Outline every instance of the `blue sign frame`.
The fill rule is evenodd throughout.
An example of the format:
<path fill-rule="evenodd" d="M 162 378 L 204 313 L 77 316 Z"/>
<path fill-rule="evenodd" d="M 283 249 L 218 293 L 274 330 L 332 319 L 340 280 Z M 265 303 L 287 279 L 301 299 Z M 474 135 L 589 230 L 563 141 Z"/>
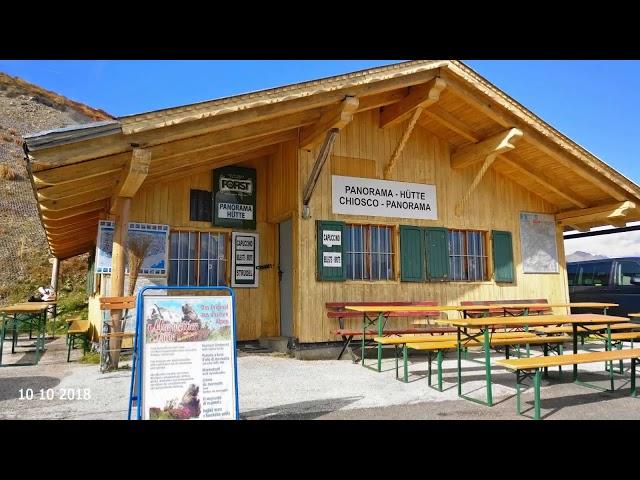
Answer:
<path fill-rule="evenodd" d="M 233 326 L 233 337 L 234 347 L 233 351 L 234 363 L 234 380 L 236 415 L 236 420 L 240 420 L 239 411 L 238 380 L 237 375 L 237 345 L 235 295 L 232 288 L 224 286 L 198 287 L 190 286 L 153 286 L 144 286 L 137 294 L 136 322 L 131 379 L 127 419 L 131 421 L 131 417 L 133 400 L 136 400 L 136 419 L 141 421 L 142 409 L 141 411 L 143 394 L 142 381 L 142 370 L 144 350 L 143 348 L 141 331 L 143 319 L 143 297 L 145 292 L 151 290 L 162 290 L 217 291 L 227 291 L 232 301 L 232 306 L 231 319 Z M 134 396 L 134 380 L 137 380 L 137 391 Z"/>

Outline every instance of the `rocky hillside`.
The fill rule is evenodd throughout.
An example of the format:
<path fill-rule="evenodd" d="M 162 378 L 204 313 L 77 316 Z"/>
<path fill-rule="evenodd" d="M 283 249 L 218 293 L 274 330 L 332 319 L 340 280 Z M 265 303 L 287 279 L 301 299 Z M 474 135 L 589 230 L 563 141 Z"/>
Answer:
<path fill-rule="evenodd" d="M 105 112 L 94 109 L 19 79 L 0 72 L 0 304 L 25 298 L 37 285 L 50 283 L 50 273 L 49 254 L 43 230 L 39 220 L 37 208 L 30 182 L 27 175 L 22 147 L 24 134 L 113 118 Z M 73 279 L 81 280 L 83 273 L 79 270 L 85 266 L 87 260 L 80 259 L 72 262 L 63 262 L 63 282 Z"/>

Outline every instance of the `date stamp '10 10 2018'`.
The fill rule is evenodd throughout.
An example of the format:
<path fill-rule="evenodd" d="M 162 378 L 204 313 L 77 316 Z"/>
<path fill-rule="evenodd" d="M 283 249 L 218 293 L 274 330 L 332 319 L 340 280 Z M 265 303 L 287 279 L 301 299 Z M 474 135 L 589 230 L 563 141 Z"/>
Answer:
<path fill-rule="evenodd" d="M 18 391 L 20 400 L 71 400 L 69 401 L 78 400 L 91 400 L 91 388 L 71 388 L 51 389 L 53 388 L 35 390 L 31 388 L 21 389 Z"/>

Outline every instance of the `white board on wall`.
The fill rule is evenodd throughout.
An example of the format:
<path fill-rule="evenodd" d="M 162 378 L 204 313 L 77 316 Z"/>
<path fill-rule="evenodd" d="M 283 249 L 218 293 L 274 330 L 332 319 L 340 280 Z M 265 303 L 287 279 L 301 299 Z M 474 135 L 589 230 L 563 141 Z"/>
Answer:
<path fill-rule="evenodd" d="M 558 273 L 558 260 L 556 230 L 556 225 L 554 215 L 538 213 L 520 212 L 520 235 L 522 264 L 524 273 Z"/>

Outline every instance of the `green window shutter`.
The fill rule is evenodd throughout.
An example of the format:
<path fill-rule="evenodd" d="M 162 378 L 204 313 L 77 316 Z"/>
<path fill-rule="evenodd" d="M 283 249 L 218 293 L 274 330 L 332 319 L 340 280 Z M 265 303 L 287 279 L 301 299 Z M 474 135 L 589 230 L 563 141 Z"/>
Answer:
<path fill-rule="evenodd" d="M 317 279 L 327 281 L 344 281 L 346 278 L 346 261 L 344 249 L 345 223 L 336 221 L 316 221 L 317 229 Z M 339 232 L 339 241 L 335 238 Z M 322 242 L 324 238 L 327 242 Z"/>
<path fill-rule="evenodd" d="M 430 280 L 448 281 L 450 276 L 450 260 L 449 253 L 448 230 L 445 228 L 434 227 L 424 228 L 427 256 L 427 278 Z"/>
<path fill-rule="evenodd" d="M 422 228 L 411 226 L 400 226 L 400 246 L 401 268 L 401 281 L 420 282 L 425 281 L 424 256 L 424 236 Z"/>
<path fill-rule="evenodd" d="M 496 282 L 514 282 L 514 277 L 513 258 L 512 239 L 511 232 L 501 231 L 492 231 L 494 277 Z"/>

